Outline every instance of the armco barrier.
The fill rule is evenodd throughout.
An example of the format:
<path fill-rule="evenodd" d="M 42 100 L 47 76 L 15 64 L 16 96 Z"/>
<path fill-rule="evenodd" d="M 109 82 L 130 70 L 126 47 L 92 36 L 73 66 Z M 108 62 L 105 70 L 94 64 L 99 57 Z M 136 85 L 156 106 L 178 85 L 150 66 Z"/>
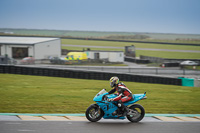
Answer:
<path fill-rule="evenodd" d="M 5 65 L 0 65 L 0 73 L 16 74 L 29 75 L 45 76 L 58 77 L 72 78 L 85 79 L 107 80 L 108 80 L 113 76 L 117 76 L 119 77 L 121 81 L 128 81 L 135 82 L 152 83 L 160 84 L 175 85 L 182 85 L 182 81 L 181 79 L 165 77 L 150 76 L 142 75 L 136 75 L 119 73 L 115 73 L 109 72 L 111 73 L 104 72 L 92 71 L 80 70 L 76 70 L 49 68 L 30 67 L 19 66 Z"/>

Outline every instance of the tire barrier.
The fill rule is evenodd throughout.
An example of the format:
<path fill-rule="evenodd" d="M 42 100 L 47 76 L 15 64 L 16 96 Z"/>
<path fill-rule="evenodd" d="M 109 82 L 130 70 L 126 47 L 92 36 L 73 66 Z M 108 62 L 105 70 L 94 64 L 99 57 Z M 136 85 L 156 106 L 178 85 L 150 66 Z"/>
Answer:
<path fill-rule="evenodd" d="M 104 80 L 108 80 L 113 76 L 117 76 L 119 77 L 121 81 L 129 81 L 134 82 L 151 83 L 160 84 L 175 85 L 182 85 L 182 81 L 181 79 L 165 77 L 151 76 L 141 75 L 137 75 L 118 73 L 111 73 L 94 71 L 78 70 L 72 70 L 53 68 L 48 68 L 30 67 L 21 66 L 7 65 L 0 65 L 0 73 L 14 74 L 31 75 L 43 76 L 58 77 L 70 78 L 87 79 Z"/>
<path fill-rule="evenodd" d="M 131 62 L 141 64 L 146 64 L 150 63 L 150 61 L 145 59 L 136 59 L 132 57 L 126 57 L 128 56 L 124 57 L 124 60 L 128 62 Z"/>
<path fill-rule="evenodd" d="M 174 59 L 164 58 L 156 57 L 146 56 L 140 55 L 140 59 L 145 60 L 149 60 L 150 62 L 157 63 L 166 63 L 164 62 L 171 63 L 178 63 L 189 60 L 192 61 L 199 63 L 200 63 L 200 59 Z"/>
<path fill-rule="evenodd" d="M 162 63 L 161 66 L 161 67 L 165 66 L 163 67 L 179 67 L 180 65 L 180 63 Z"/>

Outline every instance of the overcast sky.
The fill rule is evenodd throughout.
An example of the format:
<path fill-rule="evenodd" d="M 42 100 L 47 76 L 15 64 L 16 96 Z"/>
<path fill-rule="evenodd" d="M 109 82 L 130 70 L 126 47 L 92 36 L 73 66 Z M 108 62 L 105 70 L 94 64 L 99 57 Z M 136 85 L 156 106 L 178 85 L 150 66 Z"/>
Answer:
<path fill-rule="evenodd" d="M 0 0 L 0 28 L 10 28 L 45 29 L 72 30 L 100 31 L 110 31 L 145 32 L 168 33 L 181 33 L 200 34 L 200 0 Z"/>

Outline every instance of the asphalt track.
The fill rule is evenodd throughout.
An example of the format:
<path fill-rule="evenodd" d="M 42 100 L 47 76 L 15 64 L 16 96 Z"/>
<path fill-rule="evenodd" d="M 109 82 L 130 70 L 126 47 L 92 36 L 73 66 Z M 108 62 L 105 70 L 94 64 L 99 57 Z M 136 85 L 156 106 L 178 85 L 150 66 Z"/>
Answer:
<path fill-rule="evenodd" d="M 142 121 L 137 123 L 130 123 L 127 119 L 121 120 L 115 119 L 117 120 L 110 120 L 102 119 L 98 122 L 90 122 L 85 118 L 84 114 L 27 114 L 5 113 L 0 113 L 0 133 L 119 133 L 123 132 L 132 133 L 186 133 L 199 133 L 200 129 L 200 114 L 146 114 Z"/>
<path fill-rule="evenodd" d="M 40 121 L 0 121 L 0 133 L 125 133 L 123 132 L 132 133 L 199 133 L 200 131 L 200 123 L 198 122 L 145 122 L 133 123 L 125 121 L 120 120 L 122 121 L 116 120 L 118 121 L 102 121 L 94 123 L 93 122 L 83 121 L 44 121 L 46 122 Z"/>

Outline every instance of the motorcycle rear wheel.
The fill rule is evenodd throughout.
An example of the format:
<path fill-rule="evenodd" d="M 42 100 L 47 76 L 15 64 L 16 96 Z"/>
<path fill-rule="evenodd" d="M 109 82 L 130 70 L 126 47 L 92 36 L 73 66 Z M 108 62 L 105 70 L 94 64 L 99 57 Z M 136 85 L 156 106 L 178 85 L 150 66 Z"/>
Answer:
<path fill-rule="evenodd" d="M 93 105 L 90 105 L 86 111 L 86 113 L 85 114 L 87 119 L 92 122 L 97 122 L 98 121 L 103 117 L 104 113 L 101 108 L 98 108 L 100 107 L 96 104 L 91 104 Z"/>
<path fill-rule="evenodd" d="M 132 111 L 130 112 L 134 114 L 132 115 L 127 115 L 127 119 L 132 122 L 138 122 L 142 120 L 145 114 L 145 110 L 144 109 L 141 105 L 137 104 L 135 104 L 131 106 L 130 105 L 129 110 Z"/>

